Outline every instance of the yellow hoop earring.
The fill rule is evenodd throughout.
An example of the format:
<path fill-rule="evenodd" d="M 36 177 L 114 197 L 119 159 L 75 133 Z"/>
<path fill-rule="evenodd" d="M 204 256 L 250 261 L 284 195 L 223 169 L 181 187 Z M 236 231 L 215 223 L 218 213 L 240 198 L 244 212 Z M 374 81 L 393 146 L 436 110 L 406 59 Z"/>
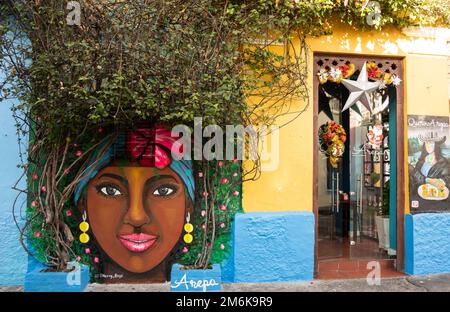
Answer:
<path fill-rule="evenodd" d="M 88 234 L 86 233 L 89 229 L 89 223 L 85 220 L 87 219 L 86 212 L 87 211 L 84 211 L 82 216 L 83 220 L 79 225 L 79 228 L 82 233 L 79 237 L 80 242 L 84 244 L 89 242 L 90 238 Z"/>
<path fill-rule="evenodd" d="M 184 242 L 188 244 L 192 243 L 193 239 L 193 235 L 190 233 L 192 233 L 194 228 L 192 224 L 190 222 L 190 213 L 188 213 L 186 219 L 186 224 L 184 225 L 184 229 L 186 233 L 183 238 Z"/>

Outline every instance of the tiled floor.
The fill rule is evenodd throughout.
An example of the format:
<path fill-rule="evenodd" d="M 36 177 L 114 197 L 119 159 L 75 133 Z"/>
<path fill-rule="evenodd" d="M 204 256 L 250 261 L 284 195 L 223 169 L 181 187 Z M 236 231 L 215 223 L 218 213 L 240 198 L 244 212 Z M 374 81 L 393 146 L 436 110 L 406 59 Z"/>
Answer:
<path fill-rule="evenodd" d="M 327 239 L 319 239 L 319 254 L 318 273 L 316 278 L 321 279 L 337 279 L 360 278 L 364 278 L 379 265 L 382 278 L 389 277 L 397 277 L 404 276 L 404 274 L 396 271 L 395 266 L 395 260 L 390 259 L 386 253 L 378 248 L 378 241 L 371 239 L 362 239 L 354 245 L 350 245 L 350 240 L 343 238 L 331 240 Z"/>
<path fill-rule="evenodd" d="M 370 260 L 370 259 L 361 260 L 341 259 L 335 259 L 333 260 L 319 260 L 317 279 L 339 279 L 362 278 L 368 277 L 366 276 L 379 265 L 381 278 L 392 277 L 398 277 L 405 276 L 402 272 L 397 272 L 394 266 L 395 260 L 377 259 Z"/>
<path fill-rule="evenodd" d="M 358 241 L 352 247 L 348 238 L 339 238 L 339 237 L 332 240 L 325 238 L 319 238 L 318 243 L 319 256 L 319 260 L 340 258 L 357 259 L 389 259 L 387 253 L 379 249 L 377 240 L 372 239 L 368 238 L 362 238 Z"/>

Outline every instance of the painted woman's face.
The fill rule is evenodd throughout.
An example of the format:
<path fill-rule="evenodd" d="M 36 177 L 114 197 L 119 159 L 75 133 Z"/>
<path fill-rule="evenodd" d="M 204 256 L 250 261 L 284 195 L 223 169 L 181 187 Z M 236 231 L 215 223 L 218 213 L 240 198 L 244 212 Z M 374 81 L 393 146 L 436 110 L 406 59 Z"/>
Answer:
<path fill-rule="evenodd" d="M 435 150 L 435 143 L 433 142 L 426 142 L 425 145 L 427 153 L 430 154 L 434 152 Z"/>
<path fill-rule="evenodd" d="M 164 260 L 179 240 L 185 220 L 186 201 L 183 182 L 173 170 L 169 168 L 159 169 L 130 164 L 121 167 L 113 165 L 103 168 L 88 185 L 87 194 L 87 212 L 92 231 L 96 240 L 109 257 L 122 267 L 131 272 L 140 273 L 149 271 Z"/>

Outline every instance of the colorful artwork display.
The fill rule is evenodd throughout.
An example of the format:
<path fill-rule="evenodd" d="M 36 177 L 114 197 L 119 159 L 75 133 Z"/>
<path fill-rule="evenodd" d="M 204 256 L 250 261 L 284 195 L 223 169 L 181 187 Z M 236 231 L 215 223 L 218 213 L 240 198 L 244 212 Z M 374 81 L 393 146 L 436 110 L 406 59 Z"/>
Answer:
<path fill-rule="evenodd" d="M 445 212 L 450 210 L 450 200 L 449 196 L 450 182 L 450 173 L 449 122 L 449 117 L 409 115 L 408 118 L 408 146 L 409 180 L 410 197 L 411 213 L 430 212 Z"/>
<path fill-rule="evenodd" d="M 183 231 L 189 224 L 189 217 L 193 209 L 195 183 L 194 183 L 192 162 L 185 160 L 172 160 L 169 153 L 164 148 L 170 151 L 176 139 L 170 136 L 170 131 L 159 128 L 154 131 L 150 129 L 140 129 L 120 135 L 103 158 L 86 169 L 86 176 L 78 185 L 75 192 L 75 202 L 83 218 L 80 228 L 82 232 L 79 237 L 81 243 L 87 243 L 91 240 L 87 232 L 91 228 L 92 235 L 102 250 L 113 263 L 130 272 L 141 273 L 150 271 L 161 265 L 178 242 Z"/>
<path fill-rule="evenodd" d="M 202 162 L 183 158 L 183 146 L 165 126 L 140 126 L 129 130 L 118 131 L 111 142 L 105 131 L 106 140 L 99 138 L 100 142 L 92 154 L 86 160 L 87 164 L 75 186 L 72 198 L 65 203 L 65 217 L 74 239 L 69 258 L 90 267 L 92 281 L 111 283 L 131 283 L 164 282 L 169 280 L 173 265 L 192 267 L 205 253 L 205 245 L 210 251 L 210 263 L 221 263 L 230 250 L 231 223 L 236 212 L 241 211 L 240 190 L 241 181 L 240 162 L 236 160 L 213 161 L 206 168 Z M 38 222 L 29 229 L 34 234 L 31 243 L 35 251 L 47 246 L 45 239 L 47 235 L 43 227 Z M 205 183 L 210 184 L 218 194 L 214 194 L 215 202 L 213 206 L 205 189 Z M 207 227 L 215 226 L 213 239 Z M 82 150 L 78 143 L 70 143 L 77 150 Z M 37 173 L 32 176 L 32 181 L 39 181 Z M 70 171 L 66 170 L 69 183 Z M 32 208 L 38 205 L 33 201 Z"/>

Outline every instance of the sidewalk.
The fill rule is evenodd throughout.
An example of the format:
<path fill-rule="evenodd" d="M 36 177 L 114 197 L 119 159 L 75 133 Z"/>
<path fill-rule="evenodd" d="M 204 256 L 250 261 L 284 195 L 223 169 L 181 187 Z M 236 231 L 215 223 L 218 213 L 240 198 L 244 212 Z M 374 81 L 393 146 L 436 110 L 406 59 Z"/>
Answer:
<path fill-rule="evenodd" d="M 223 292 L 247 292 L 251 291 L 260 292 L 428 292 L 450 292 L 450 274 L 437 275 L 414 277 L 388 278 L 381 280 L 381 285 L 369 286 L 365 279 L 331 280 L 315 280 L 311 282 L 273 283 L 261 283 L 223 284 Z M 86 290 L 88 292 L 165 292 L 170 291 L 170 283 L 163 284 L 111 284 L 107 285 L 103 284 L 90 284 Z M 22 287 L 4 287 L 0 286 L 0 292 L 9 291 L 22 291 Z"/>

